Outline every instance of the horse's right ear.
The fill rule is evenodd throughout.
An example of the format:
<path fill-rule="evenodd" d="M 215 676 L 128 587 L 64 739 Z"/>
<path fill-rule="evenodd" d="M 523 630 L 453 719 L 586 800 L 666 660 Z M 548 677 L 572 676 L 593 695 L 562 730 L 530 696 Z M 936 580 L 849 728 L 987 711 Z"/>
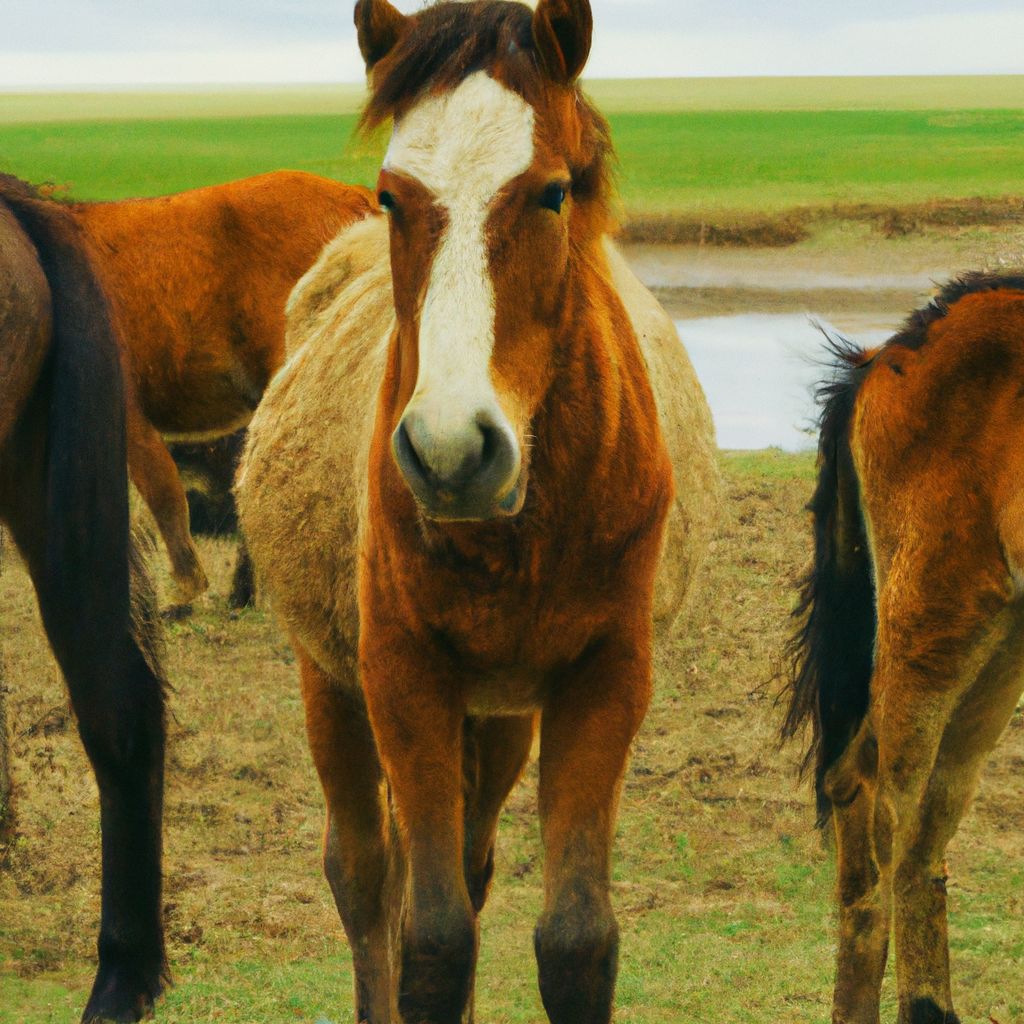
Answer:
<path fill-rule="evenodd" d="M 401 13 L 387 0 L 357 0 L 354 15 L 359 47 L 368 71 L 392 49 L 403 33 L 409 18 Z"/>
<path fill-rule="evenodd" d="M 589 0 L 538 0 L 533 19 L 533 36 L 537 50 L 546 71 L 558 83 L 570 85 L 579 77 L 587 61 L 591 49 L 593 21 Z"/>

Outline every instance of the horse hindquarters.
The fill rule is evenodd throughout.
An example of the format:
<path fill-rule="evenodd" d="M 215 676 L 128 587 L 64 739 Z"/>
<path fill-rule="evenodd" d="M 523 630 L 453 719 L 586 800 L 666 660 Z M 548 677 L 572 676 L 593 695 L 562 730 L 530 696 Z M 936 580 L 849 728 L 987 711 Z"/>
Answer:
<path fill-rule="evenodd" d="M 36 246 L 52 294 L 53 328 L 50 361 L 5 453 L 5 512 L 14 538 L 29 565 L 48 637 L 67 681 L 82 737 L 100 786 L 102 837 L 102 898 L 98 973 L 83 1020 L 136 1021 L 148 1013 L 167 979 L 160 911 L 160 860 L 164 738 L 163 689 L 154 643 L 151 593 L 145 585 L 145 570 L 129 534 L 128 492 L 122 385 L 117 349 L 105 302 L 67 212 L 23 194 L 3 194 Z"/>

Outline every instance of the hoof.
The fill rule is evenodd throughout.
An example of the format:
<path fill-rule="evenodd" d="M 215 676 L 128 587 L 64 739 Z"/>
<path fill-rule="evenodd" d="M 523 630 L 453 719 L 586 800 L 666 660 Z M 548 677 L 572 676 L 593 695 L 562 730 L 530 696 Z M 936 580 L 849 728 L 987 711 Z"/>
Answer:
<path fill-rule="evenodd" d="M 193 613 L 193 607 L 191 603 L 174 604 L 167 607 L 160 612 L 160 617 L 166 622 L 180 622 L 189 618 Z"/>
<path fill-rule="evenodd" d="M 185 575 L 174 575 L 174 605 L 189 605 L 209 588 L 209 580 L 201 566 L 196 565 L 193 572 Z"/>
<path fill-rule="evenodd" d="M 164 966 L 143 972 L 131 966 L 121 966 L 108 969 L 101 967 L 95 980 L 92 992 L 82 1017 L 82 1024 L 125 1024 L 152 1019 L 154 1015 L 154 1004 L 167 983 L 167 972 Z"/>
<path fill-rule="evenodd" d="M 960 1024 L 960 1020 L 952 1009 L 946 1010 L 939 1006 L 930 998 L 921 998 L 912 1000 L 900 1009 L 900 1024 Z"/>

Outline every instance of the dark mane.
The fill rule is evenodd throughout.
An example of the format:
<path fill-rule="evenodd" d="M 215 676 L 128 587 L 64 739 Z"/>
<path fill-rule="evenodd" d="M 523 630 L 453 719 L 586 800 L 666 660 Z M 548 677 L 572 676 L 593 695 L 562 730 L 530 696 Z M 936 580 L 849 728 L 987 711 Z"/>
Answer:
<path fill-rule="evenodd" d="M 414 15 L 414 23 L 384 60 L 374 66 L 371 84 L 371 95 L 362 117 L 362 127 L 373 128 L 392 117 L 399 117 L 428 89 L 451 89 L 477 71 L 493 72 L 499 64 L 509 73 L 510 85 L 524 94 L 531 80 L 541 79 L 532 36 L 532 12 L 525 4 L 506 0 L 474 0 L 474 2 L 440 2 Z"/>
<path fill-rule="evenodd" d="M 412 16 L 412 24 L 387 55 L 372 67 L 370 96 L 360 121 L 360 129 L 370 132 L 390 119 L 402 117 L 426 91 L 453 89 L 476 71 L 488 72 L 536 107 L 551 83 L 542 69 L 533 38 L 533 11 L 523 3 L 506 0 L 473 0 L 467 3 L 442 0 Z M 583 123 L 583 148 L 587 156 L 581 166 L 573 168 L 574 194 L 578 199 L 597 198 L 606 205 L 610 194 L 610 166 L 614 156 L 607 123 L 576 85 L 574 89 L 577 112 Z"/>
<path fill-rule="evenodd" d="M 956 303 L 968 295 L 1006 289 L 1024 291 L 1024 275 L 1018 273 L 970 272 L 946 283 L 928 305 L 913 312 L 886 345 L 897 345 L 916 350 L 926 342 L 930 326 L 945 317 Z"/>

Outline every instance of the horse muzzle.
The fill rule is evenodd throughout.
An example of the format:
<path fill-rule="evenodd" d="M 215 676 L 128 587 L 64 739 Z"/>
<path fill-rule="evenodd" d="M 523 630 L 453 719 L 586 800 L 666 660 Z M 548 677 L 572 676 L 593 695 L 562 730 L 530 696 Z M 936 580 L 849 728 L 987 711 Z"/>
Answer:
<path fill-rule="evenodd" d="M 393 453 L 402 476 L 425 515 L 431 519 L 449 521 L 484 521 L 512 517 L 521 510 L 526 482 L 521 480 L 521 450 L 511 426 L 499 409 L 481 408 L 468 418 L 452 423 L 413 403 L 406 411 L 392 437 Z"/>

